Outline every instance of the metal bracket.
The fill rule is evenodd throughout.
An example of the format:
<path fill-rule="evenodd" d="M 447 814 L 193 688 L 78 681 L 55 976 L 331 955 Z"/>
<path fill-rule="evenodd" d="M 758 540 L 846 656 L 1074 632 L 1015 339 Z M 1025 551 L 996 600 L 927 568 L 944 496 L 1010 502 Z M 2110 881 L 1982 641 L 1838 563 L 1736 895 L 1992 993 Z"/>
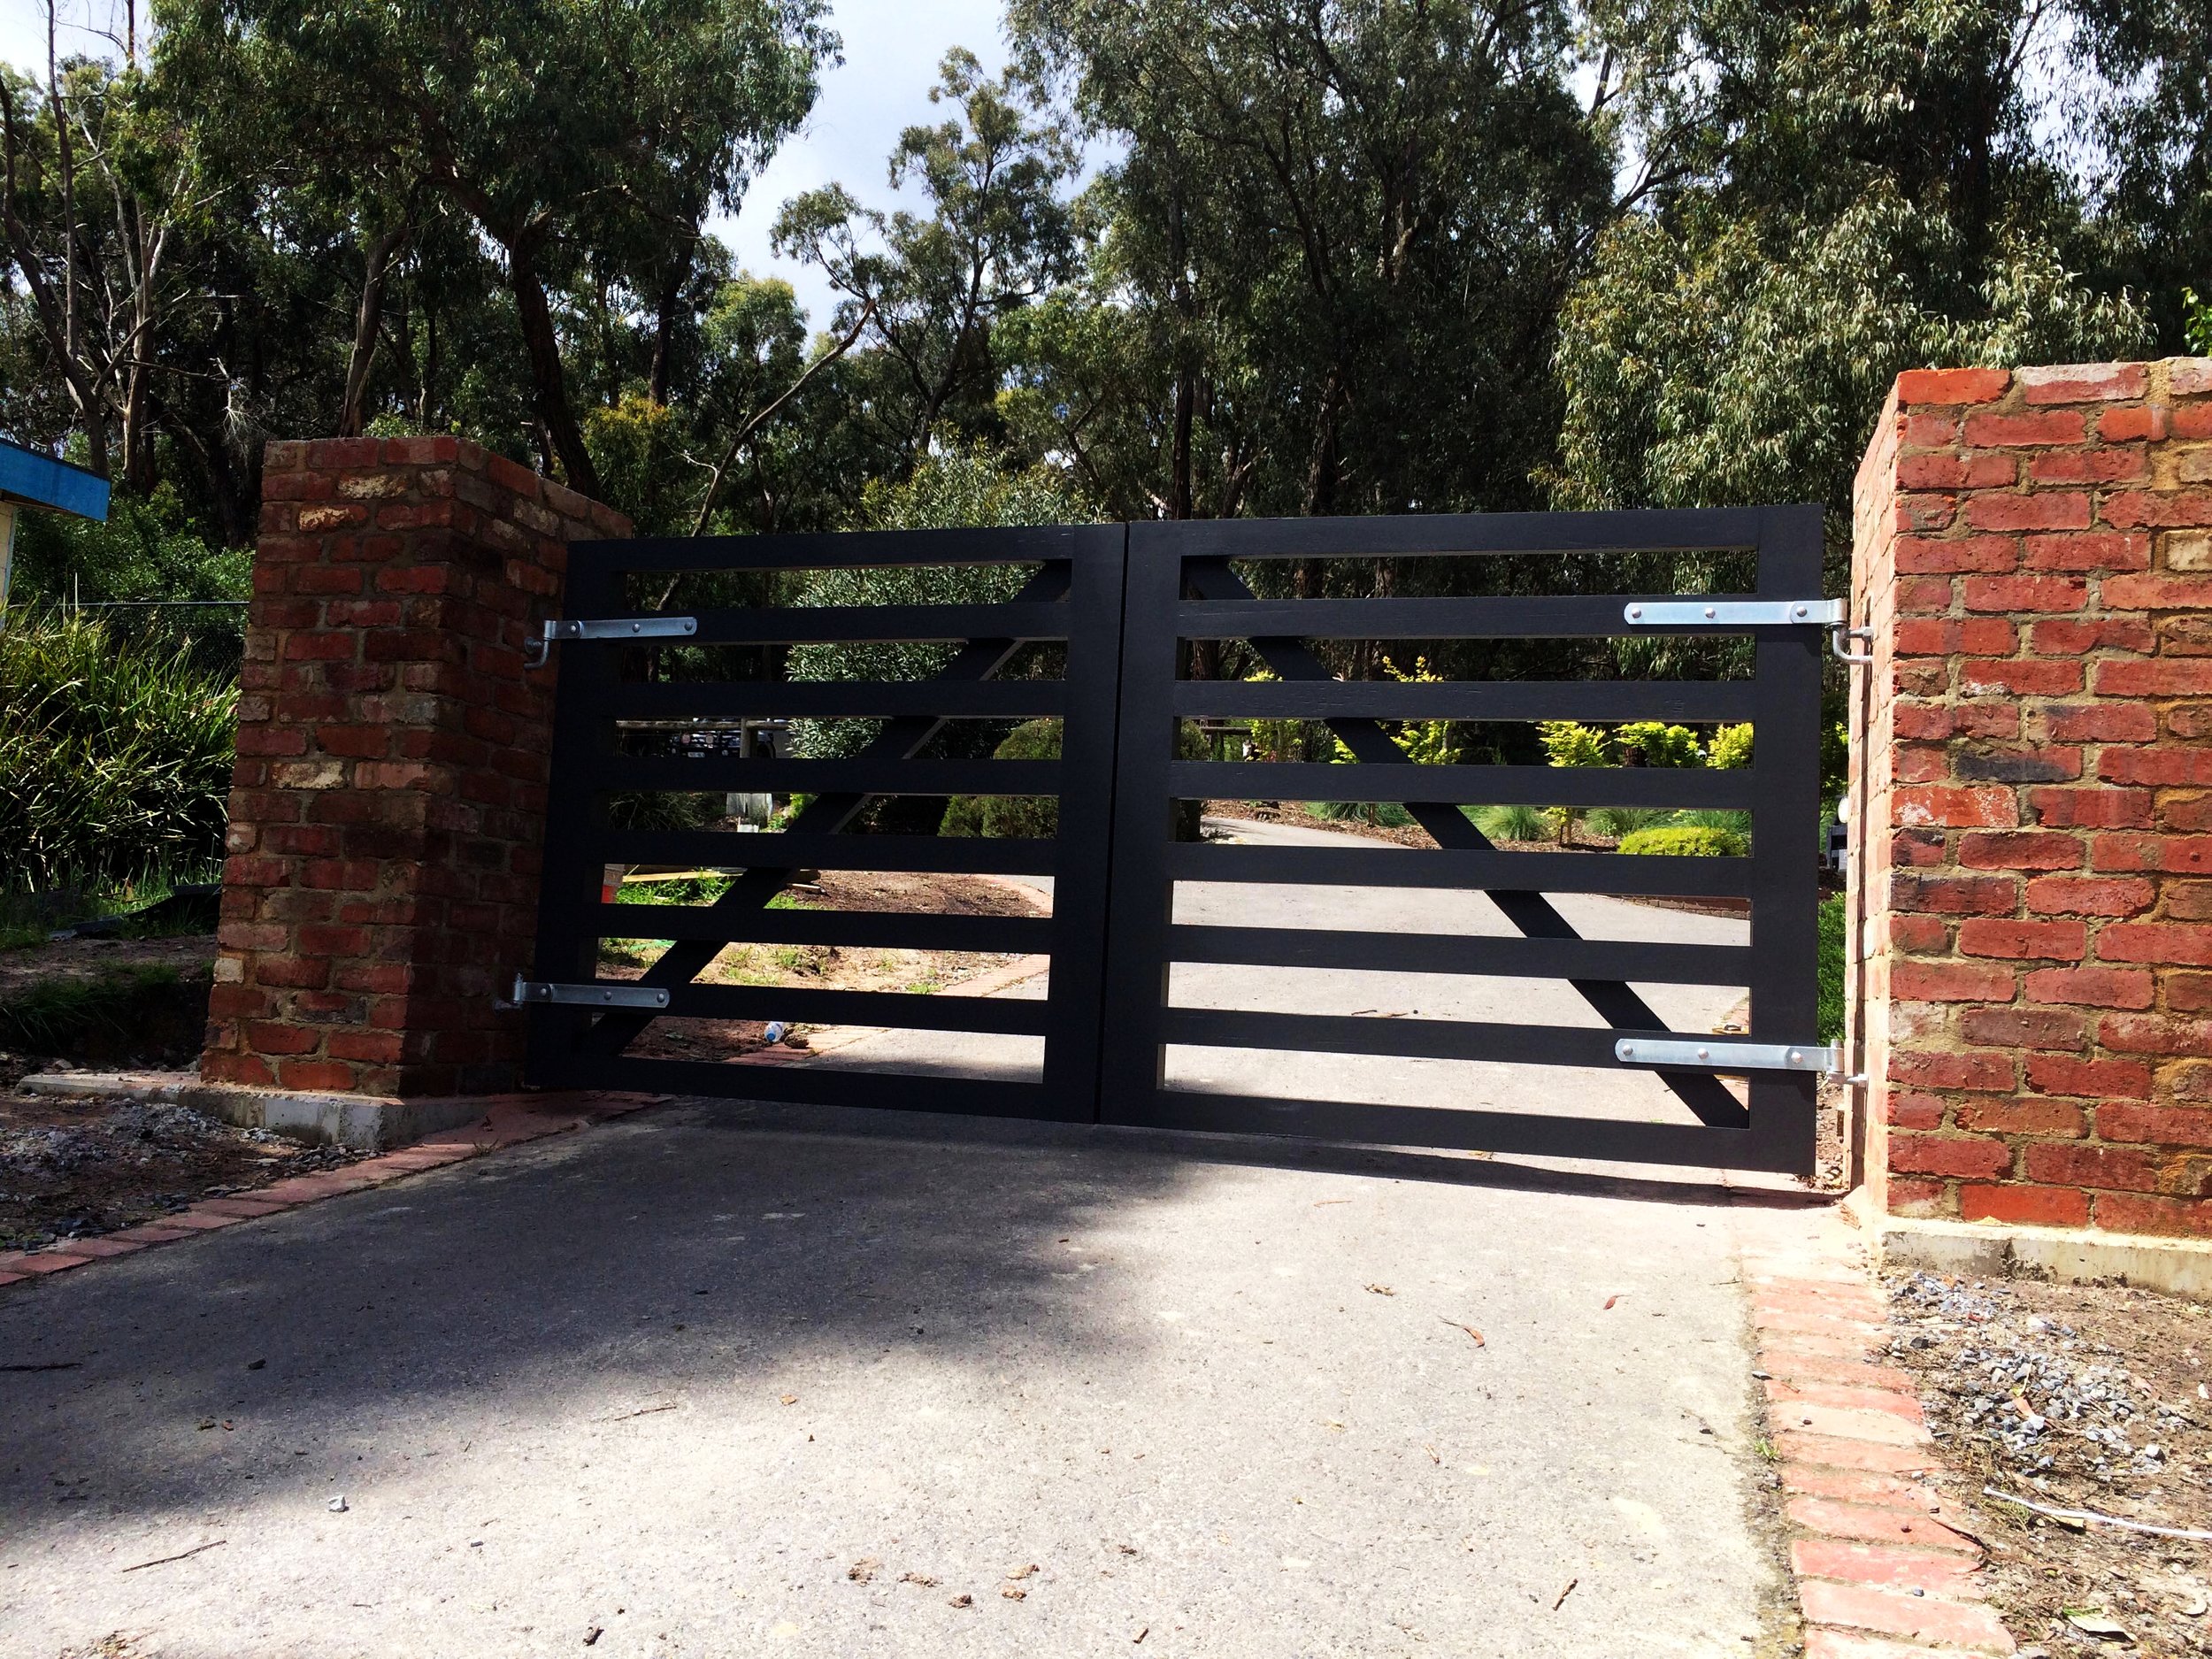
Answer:
<path fill-rule="evenodd" d="M 1839 660 L 1852 665 L 1869 665 L 1875 660 L 1871 652 L 1855 653 L 1849 649 L 1846 641 L 1852 640 L 1871 641 L 1875 631 L 1870 627 L 1846 627 L 1839 622 L 1830 627 L 1830 641 L 1832 653 Z"/>
<path fill-rule="evenodd" d="M 542 666 L 549 657 L 551 645 L 564 640 L 594 641 L 687 637 L 697 634 L 697 618 L 688 616 L 657 616 L 640 618 L 544 621 L 541 640 L 526 643 L 526 664 L 534 668 Z"/>
<path fill-rule="evenodd" d="M 563 1005 L 614 1008 L 666 1009 L 671 995 L 666 988 L 637 985 L 577 984 L 530 981 L 517 974 L 511 1002 L 502 1006 Z"/>
<path fill-rule="evenodd" d="M 1845 601 L 1816 599 L 1801 601 L 1713 601 L 1688 600 L 1632 603 L 1624 607 L 1624 620 L 1637 626 L 1694 626 L 1709 623 L 1722 626 L 1836 626 L 1847 620 Z"/>
<path fill-rule="evenodd" d="M 1624 1039 L 1616 1043 L 1616 1057 L 1624 1064 L 1717 1071 L 1802 1071 L 1831 1072 L 1839 1070 L 1839 1056 L 1832 1046 L 1808 1044 L 1764 1044 L 1723 1041 Z"/>

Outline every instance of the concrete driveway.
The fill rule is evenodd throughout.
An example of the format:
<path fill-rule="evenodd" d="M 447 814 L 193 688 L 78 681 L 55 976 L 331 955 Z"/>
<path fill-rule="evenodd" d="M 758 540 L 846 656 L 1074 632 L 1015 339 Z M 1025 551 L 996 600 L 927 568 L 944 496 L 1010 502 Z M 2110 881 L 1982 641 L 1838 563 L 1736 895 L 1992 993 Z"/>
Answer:
<path fill-rule="evenodd" d="M 1731 1228 L 1747 1202 L 1794 1225 L 1793 1198 L 1704 1183 L 1628 1185 L 1468 1158 L 1261 1148 L 1107 1132 L 680 1102 L 606 1126 L 12 1290 L 0 1310 L 0 1653 L 43 1659 L 120 1631 L 158 1655 L 665 1654 L 1682 1655 L 1767 1654 L 1780 1626 Z"/>

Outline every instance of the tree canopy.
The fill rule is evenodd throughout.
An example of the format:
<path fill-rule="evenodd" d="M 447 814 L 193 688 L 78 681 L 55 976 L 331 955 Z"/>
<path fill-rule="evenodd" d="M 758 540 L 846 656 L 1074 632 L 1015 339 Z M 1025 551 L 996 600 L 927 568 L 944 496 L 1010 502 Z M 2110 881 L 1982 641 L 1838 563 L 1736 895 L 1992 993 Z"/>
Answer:
<path fill-rule="evenodd" d="M 815 529 L 882 522 L 887 503 L 950 480 L 1069 517 L 1209 517 L 1816 500 L 1839 509 L 1878 403 L 1896 372 L 1913 365 L 2101 357 L 2212 349 L 2212 6 L 2206 0 L 1010 0 L 1002 74 L 956 50 L 935 68 L 932 118 L 885 157 L 899 211 L 871 209 L 845 183 L 775 204 L 775 247 L 813 265 L 837 296 L 830 315 L 809 318 L 774 275 L 740 269 L 713 217 L 741 203 L 838 58 L 830 0 L 153 0 L 148 35 L 115 58 L 55 56 L 0 76 L 0 430 L 113 475 L 120 550 L 45 537 L 25 566 L 198 591 L 236 580 L 215 551 L 249 542 L 265 440 L 357 433 L 460 432 L 674 534 Z M 1327 579 L 1368 591 L 1460 577 L 1381 567 Z M 188 584 L 179 546 L 209 549 Z"/>

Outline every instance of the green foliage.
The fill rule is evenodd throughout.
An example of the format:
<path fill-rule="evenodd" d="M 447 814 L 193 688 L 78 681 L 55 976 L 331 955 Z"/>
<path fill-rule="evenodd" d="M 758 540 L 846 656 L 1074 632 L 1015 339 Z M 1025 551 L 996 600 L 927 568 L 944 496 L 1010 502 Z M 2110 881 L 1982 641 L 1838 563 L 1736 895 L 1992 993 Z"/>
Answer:
<path fill-rule="evenodd" d="M 934 529 L 1084 522 L 1095 516 L 1055 474 L 1041 467 L 1008 473 L 979 449 L 961 449 L 929 457 L 902 483 L 872 483 L 863 499 L 863 526 L 871 529 Z M 987 603 L 1010 599 L 1029 578 L 1020 565 L 948 565 L 824 570 L 807 573 L 797 603 L 808 605 L 916 604 Z M 940 673 L 959 648 L 946 641 L 899 641 L 815 644 L 795 647 L 788 660 L 791 679 L 918 680 Z M 873 739 L 882 722 L 871 719 L 794 720 L 793 739 L 797 753 L 812 757 L 850 757 Z M 988 753 L 1006 729 L 1001 726 L 968 747 L 976 754 Z"/>
<path fill-rule="evenodd" d="M 608 820 L 614 828 L 639 830 L 694 830 L 713 825 L 723 817 L 724 795 L 698 792 L 638 791 L 612 793 L 608 798 Z"/>
<path fill-rule="evenodd" d="M 1310 816 L 1333 822 L 1358 820 L 1386 827 L 1407 827 L 1417 821 L 1400 803 L 1383 803 L 1316 802 L 1306 804 Z"/>
<path fill-rule="evenodd" d="M 1657 721 L 1642 721 L 1617 726 L 1612 733 L 1613 747 L 1624 763 L 1663 768 L 1694 767 L 1701 764 L 1702 760 L 1695 733 L 1686 726 Z"/>
<path fill-rule="evenodd" d="M 990 796 L 955 796 L 947 807 L 939 833 L 946 835 L 1051 839 L 1057 835 L 1058 818 L 1056 797 Z M 1062 723 L 1055 718 L 1022 723 L 993 752 L 995 758 L 1008 760 L 1058 760 L 1061 755 Z"/>
<path fill-rule="evenodd" d="M 1539 724 L 1540 736 L 1549 764 L 1557 767 L 1603 766 L 1613 764 L 1612 741 L 1605 731 L 1571 721 L 1546 721 Z"/>
<path fill-rule="evenodd" d="M 1748 850 L 1744 836 L 1726 828 L 1682 825 L 1671 825 L 1637 829 L 1621 838 L 1616 849 L 1622 854 L 1634 856 L 1741 856 Z"/>
<path fill-rule="evenodd" d="M 1849 786 L 1849 763 L 1847 726 L 1840 721 L 1824 726 L 1821 735 L 1821 786 L 1824 795 L 1839 795 L 1846 792 Z"/>
<path fill-rule="evenodd" d="M 1692 809 L 1673 813 L 1671 821 L 1676 825 L 1721 829 L 1747 838 L 1752 833 L 1753 814 L 1747 810 L 1726 809 Z"/>
<path fill-rule="evenodd" d="M 111 1048 L 119 1038 L 127 1041 L 148 1023 L 148 1016 L 170 1011 L 181 984 L 175 968 L 156 964 L 114 969 L 89 979 L 43 978 L 0 1002 L 0 1048 L 42 1055 L 78 1053 L 95 1042 Z"/>
<path fill-rule="evenodd" d="M 1845 985 L 1846 937 L 1847 931 L 1846 896 L 1837 894 L 1820 901 L 1817 915 L 1817 956 L 1816 1033 L 1821 1042 L 1839 1042 L 1844 1035 L 1846 1007 Z"/>
<path fill-rule="evenodd" d="M 2185 288 L 2182 291 L 2185 312 L 2185 335 L 2190 349 L 2197 355 L 2212 357 L 2212 301 L 2200 298 L 2193 288 Z"/>
<path fill-rule="evenodd" d="M 1601 834 L 1618 839 L 1637 831 L 1664 824 L 1671 820 L 1673 815 L 1669 810 L 1657 808 L 1605 807 L 1594 810 L 1590 815 L 1591 826 Z"/>
<path fill-rule="evenodd" d="M 128 877 L 156 863 L 179 867 L 219 857 L 232 769 L 237 691 L 194 670 L 182 649 L 126 641 L 84 616 L 14 610 L 0 634 L 0 846 L 8 847 L 10 868 L 28 886 L 50 886 L 70 879 Z"/>
<path fill-rule="evenodd" d="M 1754 727 L 1750 722 L 1721 726 L 1716 732 L 1709 748 L 1708 764 L 1716 769 L 1745 769 L 1752 764 L 1754 751 Z"/>
<path fill-rule="evenodd" d="M 1534 842 L 1548 839 L 1552 832 L 1550 822 L 1543 810 L 1532 806 L 1514 805 L 1471 807 L 1463 809 L 1479 830 L 1493 841 Z"/>

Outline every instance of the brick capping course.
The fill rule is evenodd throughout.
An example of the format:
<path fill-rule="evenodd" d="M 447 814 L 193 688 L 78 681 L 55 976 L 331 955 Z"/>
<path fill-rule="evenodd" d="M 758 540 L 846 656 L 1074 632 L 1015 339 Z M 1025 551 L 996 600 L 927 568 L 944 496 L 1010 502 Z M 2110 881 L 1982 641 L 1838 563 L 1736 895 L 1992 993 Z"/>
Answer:
<path fill-rule="evenodd" d="M 533 936 L 555 668 L 526 672 L 522 648 L 537 624 L 557 610 L 570 540 L 628 534 L 624 518 L 469 442 L 443 437 L 274 442 L 265 450 L 263 503 L 243 664 L 217 964 L 201 1073 L 209 1082 L 397 1097 L 495 1093 L 518 1082 L 522 1023 L 492 1009 L 501 973 L 527 964 Z"/>
<path fill-rule="evenodd" d="M 39 1250 L 0 1253 L 0 1286 L 117 1257 L 319 1202 L 618 1118 L 659 1102 L 666 1097 L 595 1093 L 585 1094 L 536 1094 L 486 1098 L 480 1123 L 441 1132 L 407 1148 L 316 1174 L 295 1177 L 229 1197 L 204 1200 L 175 1215 L 99 1237 L 61 1241 Z"/>
<path fill-rule="evenodd" d="M 1851 1028 L 1865 1032 L 1863 1166 L 1872 1208 L 1902 1216 L 2212 1238 L 2212 359 L 2151 362 L 1909 372 L 1900 376 L 1876 427 L 1855 487 L 1852 620 L 1873 628 L 1875 659 L 1863 701 L 1855 680 L 1851 733 L 1865 834 L 1853 861 L 1853 913 L 1864 910 Z"/>

